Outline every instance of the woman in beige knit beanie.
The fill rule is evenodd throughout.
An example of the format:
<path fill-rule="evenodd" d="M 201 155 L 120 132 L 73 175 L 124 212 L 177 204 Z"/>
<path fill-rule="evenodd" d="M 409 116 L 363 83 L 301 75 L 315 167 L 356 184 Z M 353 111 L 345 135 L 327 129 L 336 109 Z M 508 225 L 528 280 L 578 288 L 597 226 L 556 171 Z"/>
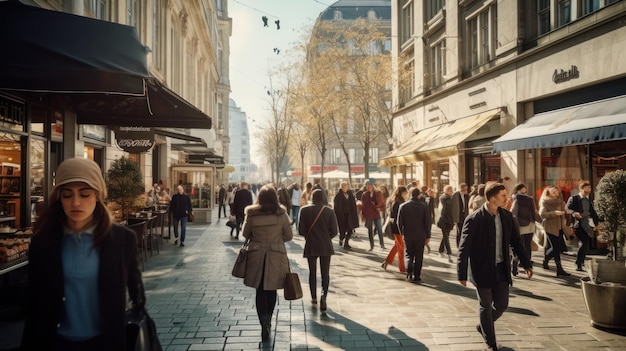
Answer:
<path fill-rule="evenodd" d="M 107 195 L 106 185 L 100 167 L 92 160 L 77 157 L 65 160 L 57 168 L 54 187 L 50 194 L 47 208 L 36 223 L 29 251 L 29 279 L 27 309 L 22 344 L 22 350 L 125 350 L 125 326 L 124 313 L 127 304 L 126 291 L 135 305 L 143 307 L 145 303 L 145 295 L 137 258 L 137 244 L 134 232 L 127 228 L 113 223 L 111 215 L 104 202 Z"/>

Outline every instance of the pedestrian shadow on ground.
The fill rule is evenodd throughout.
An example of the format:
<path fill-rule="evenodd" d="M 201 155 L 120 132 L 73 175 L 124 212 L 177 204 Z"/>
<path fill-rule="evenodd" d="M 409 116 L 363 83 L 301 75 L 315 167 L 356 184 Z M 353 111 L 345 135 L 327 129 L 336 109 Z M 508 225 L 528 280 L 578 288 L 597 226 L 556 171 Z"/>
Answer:
<path fill-rule="evenodd" d="M 339 349 L 390 349 L 411 350 L 420 351 L 429 350 L 427 346 L 415 339 L 410 337 L 402 331 L 392 326 L 389 327 L 387 334 L 378 333 L 370 329 L 365 326 L 336 313 L 330 311 L 320 315 L 319 321 L 315 320 L 311 322 L 311 326 L 306 332 L 329 344 L 333 345 Z M 329 339 L 329 335 L 336 336 Z"/>
<path fill-rule="evenodd" d="M 553 299 L 549 297 L 534 294 L 533 292 L 525 290 L 515 287 L 514 287 L 510 289 L 510 296 L 513 297 L 520 296 L 528 298 L 530 298 L 542 301 L 553 301 Z"/>

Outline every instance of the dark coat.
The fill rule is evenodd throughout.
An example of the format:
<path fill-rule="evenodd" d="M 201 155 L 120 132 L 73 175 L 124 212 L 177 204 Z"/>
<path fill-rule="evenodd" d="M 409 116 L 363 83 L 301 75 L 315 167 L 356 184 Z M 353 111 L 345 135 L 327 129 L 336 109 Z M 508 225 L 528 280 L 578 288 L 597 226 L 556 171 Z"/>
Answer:
<path fill-rule="evenodd" d="M 330 208 L 321 204 L 313 204 L 302 207 L 300 211 L 298 228 L 299 234 L 305 236 L 306 243 L 304 249 L 303 257 L 309 257 L 330 256 L 335 254 L 331 239 L 335 237 L 338 233 L 338 226 L 334 211 Z M 316 223 L 312 226 L 313 222 L 320 212 L 322 211 Z"/>
<path fill-rule="evenodd" d="M 181 194 L 177 193 L 172 196 L 170 203 L 169 210 L 173 215 L 173 217 L 178 219 L 186 216 L 192 212 L 192 207 L 191 198 L 185 193 Z"/>
<path fill-rule="evenodd" d="M 431 236 L 431 225 L 429 209 L 427 204 L 419 199 L 411 198 L 410 200 L 400 205 L 399 207 L 397 219 L 397 224 L 399 231 L 407 241 L 415 241 L 429 239 Z"/>
<path fill-rule="evenodd" d="M 491 288 L 497 285 L 495 246 L 496 242 L 495 223 L 495 217 L 484 206 L 469 215 L 463 225 L 459 248 L 457 271 L 459 281 L 468 281 L 468 263 L 471 270 L 470 281 L 479 288 Z M 502 225 L 502 253 L 508 274 L 508 282 L 512 285 L 509 247 L 511 246 L 525 269 L 531 269 L 531 263 L 521 242 L 520 235 L 511 213 L 506 209 L 498 208 Z"/>
<path fill-rule="evenodd" d="M 453 222 L 460 225 L 463 225 L 464 221 L 468 214 L 469 198 L 469 194 L 463 194 L 462 195 L 460 191 L 456 191 L 452 196 L 452 214 Z M 462 202 L 461 196 L 463 196 L 464 202 Z"/>
<path fill-rule="evenodd" d="M 454 222 L 452 211 L 452 198 L 446 194 L 442 194 L 440 198 L 440 202 L 442 207 L 440 218 L 442 217 L 446 220 L 441 222 L 449 224 L 449 228 L 447 228 L 448 230 L 453 228 L 455 221 Z"/>
<path fill-rule="evenodd" d="M 280 189 L 279 191 L 278 189 L 279 203 L 282 205 L 287 209 L 287 213 L 291 211 L 292 203 L 291 195 L 290 195 L 288 190 L 286 189 Z"/>
<path fill-rule="evenodd" d="M 242 229 L 243 236 L 250 240 L 246 265 L 246 274 L 244 280 L 244 285 L 255 288 L 259 288 L 263 277 L 263 289 L 268 290 L 275 290 L 283 288 L 286 274 L 290 271 L 287 253 L 284 242 L 292 240 L 293 236 L 291 221 L 286 212 L 285 208 L 281 206 L 277 212 L 269 214 L 262 212 L 260 204 L 246 207 L 246 214 Z"/>
<path fill-rule="evenodd" d="M 224 187 L 220 187 L 218 194 L 218 204 L 225 204 L 226 196 L 226 190 Z"/>
<path fill-rule="evenodd" d="M 234 215 L 240 218 L 244 218 L 244 212 L 246 207 L 253 204 L 253 197 L 251 192 L 247 189 L 240 189 L 235 192 L 234 197 L 234 206 L 233 204 Z"/>
<path fill-rule="evenodd" d="M 579 212 L 584 217 L 580 220 L 572 218 L 572 224 L 579 220 L 580 225 L 577 229 L 583 229 L 589 236 L 593 236 L 593 230 L 588 222 L 589 215 L 593 221 L 595 226 L 597 226 L 600 220 L 594 208 L 593 203 L 590 199 L 590 210 L 588 214 L 583 213 L 583 207 L 580 194 L 569 197 L 566 205 L 566 209 L 570 212 Z"/>
<path fill-rule="evenodd" d="M 99 254 L 99 303 L 104 346 L 104 350 L 125 350 L 125 325 L 124 314 L 127 304 L 126 294 L 127 288 L 131 300 L 140 305 L 145 305 L 144 289 L 137 259 L 137 245 L 135 233 L 124 227 L 115 224 L 109 234 L 102 243 Z M 29 276 L 26 309 L 26 317 L 22 342 L 22 350 L 48 350 L 53 346 L 56 335 L 57 326 L 62 319 L 64 300 L 64 285 L 62 259 L 62 228 L 59 233 L 33 236 L 29 250 L 29 259 L 28 272 Z"/>
<path fill-rule="evenodd" d="M 343 233 L 347 232 L 359 227 L 358 210 L 357 212 L 356 200 L 351 189 L 347 191 L 348 197 L 344 195 L 343 191 L 339 190 L 333 200 L 333 207 L 340 231 Z"/>
<path fill-rule="evenodd" d="M 391 226 L 391 232 L 394 234 L 400 234 L 400 230 L 398 229 L 397 220 L 398 216 L 399 208 L 402 203 L 395 201 L 394 201 L 392 205 L 391 211 L 389 216 L 392 220 L 390 224 Z"/>

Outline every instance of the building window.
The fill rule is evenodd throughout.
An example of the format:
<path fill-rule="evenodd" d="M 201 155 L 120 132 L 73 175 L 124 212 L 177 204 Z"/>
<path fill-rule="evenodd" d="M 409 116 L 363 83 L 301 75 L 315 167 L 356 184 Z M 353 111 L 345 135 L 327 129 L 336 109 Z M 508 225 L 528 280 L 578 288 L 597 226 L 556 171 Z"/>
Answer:
<path fill-rule="evenodd" d="M 538 12 L 537 16 L 538 22 L 538 35 L 542 35 L 548 33 L 551 27 L 550 24 L 550 0 L 537 0 L 537 8 Z"/>
<path fill-rule="evenodd" d="M 558 2 L 557 21 L 558 27 L 560 27 L 570 22 L 571 20 L 571 0 L 559 0 Z"/>
<path fill-rule="evenodd" d="M 415 83 L 414 64 L 414 50 L 412 49 L 401 58 L 399 63 L 401 67 L 399 71 L 401 75 L 399 78 L 399 91 L 400 95 L 399 99 L 400 104 L 404 104 L 412 98 L 413 94 L 413 88 Z"/>
<path fill-rule="evenodd" d="M 368 19 L 371 20 L 375 20 L 377 19 L 376 14 L 377 13 L 373 10 L 369 10 L 368 13 Z"/>
<path fill-rule="evenodd" d="M 336 21 L 342 20 L 342 12 L 338 10 L 335 10 L 334 13 L 334 20 L 338 20 Z"/>
<path fill-rule="evenodd" d="M 445 0 L 428 0 L 427 3 L 427 10 L 426 8 L 427 13 L 427 17 L 426 19 L 427 21 L 431 19 L 437 15 L 437 13 L 443 9 L 445 5 Z"/>
<path fill-rule="evenodd" d="M 379 157 L 378 148 L 370 148 L 369 151 L 369 163 L 378 163 L 379 161 Z"/>
<path fill-rule="evenodd" d="M 127 24 L 131 26 L 133 26 L 139 30 L 138 23 L 139 25 L 139 10 L 138 8 L 140 4 L 140 2 L 136 0 L 127 0 L 126 5 L 127 3 Z"/>
<path fill-rule="evenodd" d="M 600 0 L 582 0 L 582 13 L 581 13 L 583 16 L 595 11 L 599 9 L 600 7 Z"/>
<path fill-rule="evenodd" d="M 349 150 L 348 148 L 348 154 L 350 163 L 352 164 L 356 162 L 356 150 L 354 148 L 350 148 Z"/>
<path fill-rule="evenodd" d="M 218 102 L 217 107 L 217 118 L 218 124 L 217 129 L 219 130 L 224 128 L 223 123 L 223 104 L 220 102 Z"/>
<path fill-rule="evenodd" d="M 413 0 L 405 0 L 402 6 L 400 22 L 400 35 L 399 39 L 400 45 L 408 41 L 412 38 L 414 34 L 413 11 Z"/>
<path fill-rule="evenodd" d="M 102 20 L 108 20 L 107 11 L 107 0 L 84 0 L 84 4 L 85 10 L 89 13 L 95 18 Z"/>
<path fill-rule="evenodd" d="M 430 58 L 430 71 L 431 83 L 430 81 L 431 87 L 436 87 L 443 84 L 444 75 L 446 74 L 445 59 L 445 40 L 442 40 L 431 47 Z"/>
<path fill-rule="evenodd" d="M 484 64 L 495 59 L 495 52 L 497 41 L 497 17 L 496 6 L 492 5 L 472 18 L 468 18 L 467 23 L 467 32 L 469 37 L 468 44 L 469 68 L 472 69 Z"/>
<path fill-rule="evenodd" d="M 163 54 L 162 45 L 164 36 L 163 29 L 165 26 L 165 20 L 163 16 L 164 11 L 162 5 L 162 0 L 153 0 L 153 8 L 152 31 L 152 50 L 153 62 L 157 68 L 163 69 Z"/>

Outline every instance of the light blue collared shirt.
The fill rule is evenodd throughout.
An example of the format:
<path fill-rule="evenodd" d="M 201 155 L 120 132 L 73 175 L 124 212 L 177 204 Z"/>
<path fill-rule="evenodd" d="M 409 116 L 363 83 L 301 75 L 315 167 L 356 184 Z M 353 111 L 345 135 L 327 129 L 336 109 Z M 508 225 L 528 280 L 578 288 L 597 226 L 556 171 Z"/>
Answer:
<path fill-rule="evenodd" d="M 98 278 L 99 278 L 99 254 L 94 247 L 93 227 L 79 233 L 73 233 L 66 227 L 62 245 L 62 257 L 65 299 L 64 304 L 64 315 L 60 323 L 57 333 L 66 339 L 74 341 L 86 340 L 102 334 L 102 327 L 100 321 Z"/>

